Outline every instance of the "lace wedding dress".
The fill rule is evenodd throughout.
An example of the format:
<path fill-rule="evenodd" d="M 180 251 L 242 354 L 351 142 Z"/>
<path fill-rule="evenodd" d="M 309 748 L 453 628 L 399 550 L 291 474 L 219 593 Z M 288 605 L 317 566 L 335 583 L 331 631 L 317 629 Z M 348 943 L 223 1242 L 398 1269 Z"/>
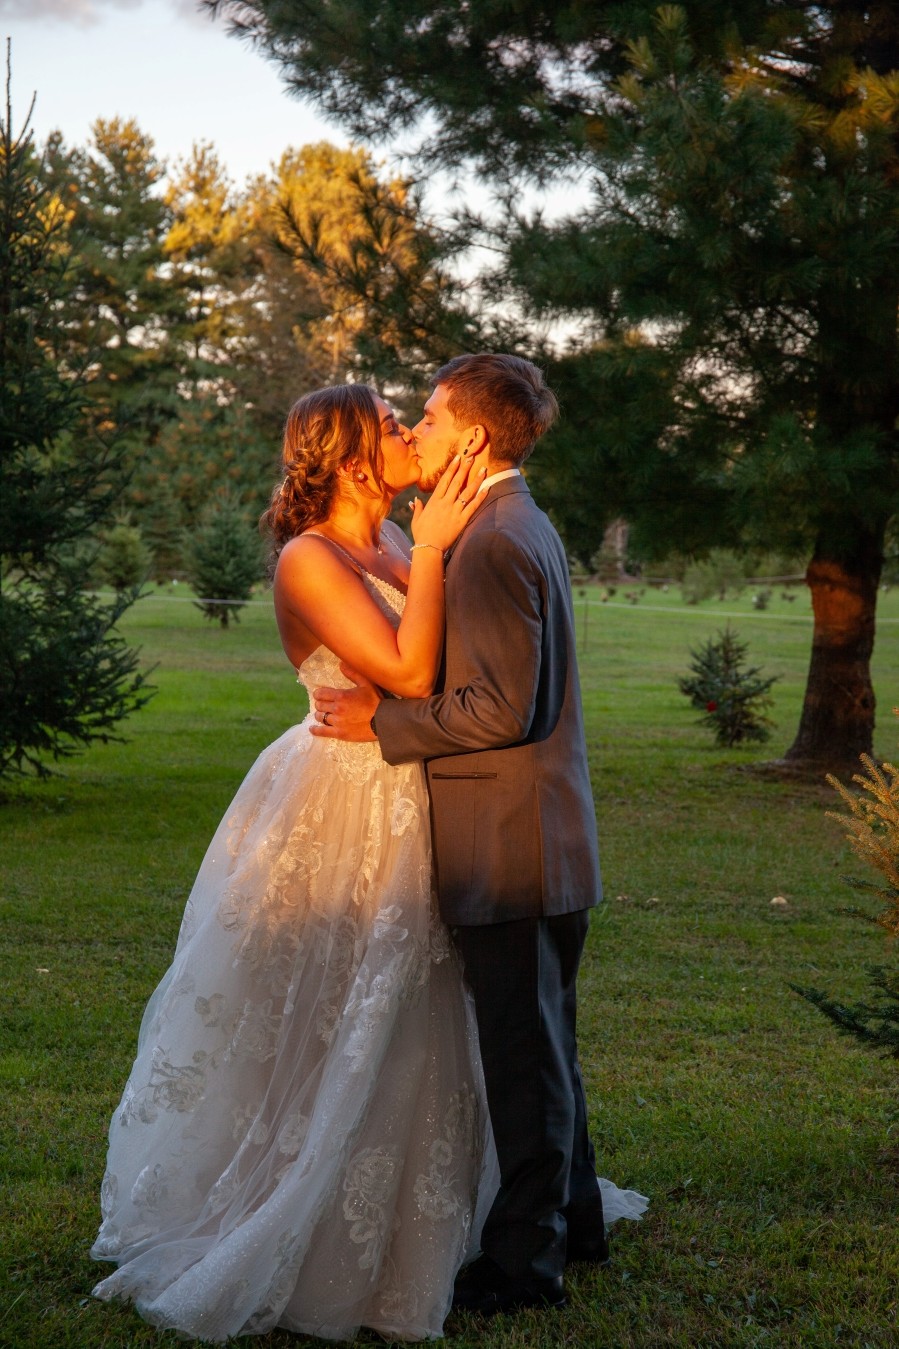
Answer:
<path fill-rule="evenodd" d="M 490 1142 L 473 1018 L 447 932 L 437 918 L 431 888 L 427 794 L 421 764 L 386 765 L 376 744 L 348 744 L 310 736 L 308 718 L 261 753 L 213 839 L 188 901 L 172 965 L 147 1005 L 132 1073 L 111 1124 L 108 1166 L 102 1189 L 103 1223 L 92 1255 L 120 1266 L 94 1290 L 98 1297 L 131 1299 L 148 1322 L 212 1341 L 279 1328 L 330 1338 L 350 1338 L 363 1324 L 395 1339 L 439 1337 L 451 1301 L 453 1280 L 478 1229 L 477 1192 Z M 335 655 L 320 647 L 297 672 L 304 686 L 346 686 Z M 366 584 L 384 612 L 397 624 L 405 597 L 387 583 L 366 574 Z M 483 1189 L 481 1209 L 491 1197 L 492 1180 Z"/>

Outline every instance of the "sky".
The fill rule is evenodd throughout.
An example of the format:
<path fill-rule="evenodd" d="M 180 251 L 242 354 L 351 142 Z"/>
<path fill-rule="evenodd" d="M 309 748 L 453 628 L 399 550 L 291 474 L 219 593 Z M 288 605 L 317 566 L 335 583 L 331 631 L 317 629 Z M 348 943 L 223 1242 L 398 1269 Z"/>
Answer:
<path fill-rule="evenodd" d="M 193 142 L 211 141 L 232 181 L 241 186 L 248 176 L 266 172 L 286 148 L 325 139 L 344 147 L 350 141 L 338 124 L 325 120 L 310 104 L 286 93 L 277 67 L 243 41 L 228 35 L 225 23 L 200 9 L 198 0 L 0 0 L 0 37 L 12 38 L 12 82 L 14 130 L 19 126 L 35 93 L 32 127 L 39 143 L 53 130 L 61 130 L 67 145 L 85 145 L 96 118 L 133 118 L 154 141 L 157 155 L 171 165 L 189 154 Z M 473 193 L 473 178 L 462 173 L 455 192 L 449 175 L 431 175 L 425 194 L 426 209 L 439 215 L 470 196 L 480 210 L 490 205 L 482 189 Z M 563 214 L 586 201 L 586 188 L 558 184 L 547 197 L 528 190 L 523 200 L 530 206 L 539 200 L 550 215 Z M 389 162 L 388 149 L 372 146 L 376 162 Z"/>
<path fill-rule="evenodd" d="M 241 40 L 228 36 L 225 24 L 200 12 L 195 0 L 0 0 L 0 36 L 12 38 L 13 129 L 21 125 L 33 93 L 37 95 L 32 123 L 38 142 L 58 128 L 69 145 L 86 144 L 96 118 L 133 118 L 154 140 L 157 154 L 171 163 L 188 154 L 194 141 L 210 141 L 231 178 L 240 185 L 248 175 L 265 172 L 286 148 L 324 139 L 346 146 L 345 132 L 284 91 L 277 68 Z"/>
<path fill-rule="evenodd" d="M 226 24 L 200 8 L 199 0 L 0 0 L 0 37 L 11 37 L 13 131 L 19 130 L 33 95 L 37 95 L 31 125 L 38 144 L 53 130 L 60 130 L 68 146 L 85 145 L 96 118 L 131 118 L 153 139 L 156 153 L 172 169 L 201 140 L 212 143 L 229 178 L 240 187 L 248 177 L 266 173 L 287 148 L 325 139 L 344 147 L 350 140 L 338 124 L 326 121 L 311 105 L 285 92 L 278 68 L 244 41 L 228 35 Z M 423 206 L 429 216 L 443 220 L 466 199 L 477 209 L 491 214 L 490 192 L 466 173 L 431 174 L 424 185 Z M 557 185 L 549 195 L 528 189 L 520 200 L 528 209 L 539 204 L 552 218 L 585 205 L 589 186 Z M 486 259 L 477 248 L 456 262 L 461 275 L 471 275 Z M 390 151 L 397 147 L 371 147 L 375 162 L 390 164 Z M 408 171 L 408 161 L 393 159 L 393 167 Z"/>

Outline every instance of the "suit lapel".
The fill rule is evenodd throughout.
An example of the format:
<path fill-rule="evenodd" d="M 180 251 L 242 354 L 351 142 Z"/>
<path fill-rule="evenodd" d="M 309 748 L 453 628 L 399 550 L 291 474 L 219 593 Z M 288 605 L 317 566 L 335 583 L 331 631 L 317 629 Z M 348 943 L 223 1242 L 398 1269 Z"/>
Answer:
<path fill-rule="evenodd" d="M 491 486 L 484 495 L 484 501 L 462 530 L 457 538 L 445 553 L 445 567 L 449 564 L 456 549 L 467 532 L 481 517 L 486 507 L 503 496 L 521 493 L 530 493 L 524 478 L 519 476 L 505 479 Z"/>

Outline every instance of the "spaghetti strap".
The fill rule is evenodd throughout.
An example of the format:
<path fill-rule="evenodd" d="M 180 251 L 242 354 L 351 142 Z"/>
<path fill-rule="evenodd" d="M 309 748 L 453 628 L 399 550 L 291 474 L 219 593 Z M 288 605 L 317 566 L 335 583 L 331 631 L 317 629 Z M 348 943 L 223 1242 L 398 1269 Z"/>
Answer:
<path fill-rule="evenodd" d="M 308 529 L 295 537 L 299 538 L 311 536 L 320 538 L 327 542 L 343 554 L 357 569 L 377 580 L 384 580 L 371 572 L 347 550 L 333 539 L 313 529 Z M 396 543 L 388 533 L 384 537 L 387 544 L 391 545 L 400 556 L 404 556 Z"/>
<path fill-rule="evenodd" d="M 356 569 L 368 575 L 373 575 L 351 553 L 334 540 L 323 534 L 317 531 L 310 529 L 303 532 L 297 536 L 299 538 L 311 536 L 317 537 L 327 542 L 343 554 L 352 564 Z"/>

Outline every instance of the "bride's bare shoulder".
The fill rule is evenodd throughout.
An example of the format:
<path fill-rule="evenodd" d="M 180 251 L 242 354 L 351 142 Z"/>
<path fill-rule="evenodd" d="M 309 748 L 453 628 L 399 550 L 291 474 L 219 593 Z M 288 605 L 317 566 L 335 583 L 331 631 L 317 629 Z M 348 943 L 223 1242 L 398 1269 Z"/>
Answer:
<path fill-rule="evenodd" d="M 306 554 L 309 549 L 332 552 L 336 551 L 333 542 L 320 532 L 313 530 L 308 530 L 293 536 L 283 546 L 279 555 L 278 561 L 285 559 L 296 559 Z"/>
<path fill-rule="evenodd" d="M 317 593 L 331 586 L 357 585 L 359 581 L 359 568 L 338 545 L 324 535 L 308 531 L 289 539 L 278 556 L 273 581 L 275 592 L 293 592 L 311 590 Z"/>

